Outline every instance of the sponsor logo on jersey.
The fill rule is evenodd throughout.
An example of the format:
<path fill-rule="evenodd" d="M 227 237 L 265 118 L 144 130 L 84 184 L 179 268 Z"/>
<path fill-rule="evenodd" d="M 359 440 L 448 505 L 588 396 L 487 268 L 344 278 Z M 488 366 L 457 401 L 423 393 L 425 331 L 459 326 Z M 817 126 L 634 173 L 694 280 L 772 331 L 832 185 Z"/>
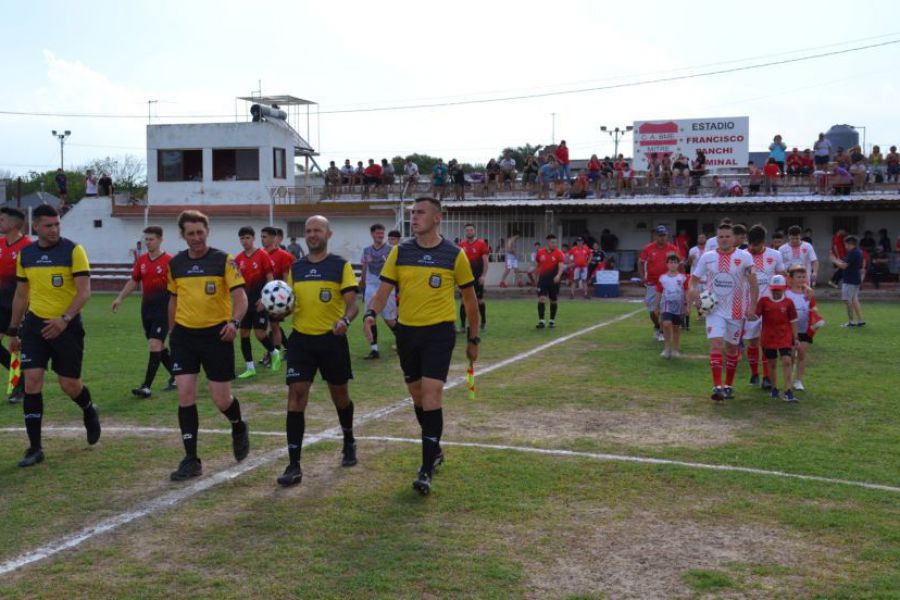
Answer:
<path fill-rule="evenodd" d="M 719 296 L 725 296 L 733 292 L 736 286 L 736 282 L 734 276 L 729 273 L 718 273 L 713 277 L 712 284 L 714 292 Z"/>

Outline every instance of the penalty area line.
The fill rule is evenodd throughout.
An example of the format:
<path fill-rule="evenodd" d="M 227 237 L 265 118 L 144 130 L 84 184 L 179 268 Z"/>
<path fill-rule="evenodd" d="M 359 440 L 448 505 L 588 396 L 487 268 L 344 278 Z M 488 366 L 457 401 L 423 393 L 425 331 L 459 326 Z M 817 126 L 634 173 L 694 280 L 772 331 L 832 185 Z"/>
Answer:
<path fill-rule="evenodd" d="M 279 448 L 254 457 L 194 482 L 186 486 L 166 493 L 143 503 L 132 509 L 100 521 L 77 532 L 59 538 L 47 544 L 0 563 L 0 576 L 13 572 L 23 567 L 46 559 L 66 550 L 76 548 L 92 538 L 112 531 L 134 521 L 169 508 L 217 485 L 234 479 L 256 468 L 273 462 L 284 455 L 284 449 Z M 526 359 L 545 350 L 596 330 L 622 321 L 640 312 L 640 309 L 589 326 L 539 345 L 529 350 L 480 368 L 480 374 L 485 374 Z M 412 401 L 411 396 L 356 417 L 354 427 L 386 417 L 409 405 Z M 339 435 L 340 427 L 334 427 L 318 433 L 305 436 L 303 447 Z M 119 427 L 119 431 L 157 433 L 173 431 L 163 428 L 135 428 Z M 459 376 L 445 383 L 444 389 L 448 390 L 465 384 L 466 376 Z M 21 431 L 17 428 L 2 428 L 0 432 Z M 206 430 L 213 433 L 221 430 Z M 77 430 L 84 430 L 77 428 L 63 428 Z M 111 432 L 117 428 L 109 427 Z"/>

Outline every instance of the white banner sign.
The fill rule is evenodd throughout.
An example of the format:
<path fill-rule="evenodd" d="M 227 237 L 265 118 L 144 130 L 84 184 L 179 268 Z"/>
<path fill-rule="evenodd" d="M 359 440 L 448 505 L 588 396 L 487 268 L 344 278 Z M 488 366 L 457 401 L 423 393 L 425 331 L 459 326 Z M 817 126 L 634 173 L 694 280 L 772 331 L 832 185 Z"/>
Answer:
<path fill-rule="evenodd" d="M 638 171 L 646 171 L 651 154 L 656 154 L 659 159 L 664 154 L 675 155 L 681 153 L 689 160 L 693 160 L 699 148 L 706 156 L 706 165 L 709 170 L 745 168 L 748 160 L 749 117 L 719 117 L 715 118 L 644 121 L 635 121 L 633 130 L 634 148 L 634 168 Z"/>

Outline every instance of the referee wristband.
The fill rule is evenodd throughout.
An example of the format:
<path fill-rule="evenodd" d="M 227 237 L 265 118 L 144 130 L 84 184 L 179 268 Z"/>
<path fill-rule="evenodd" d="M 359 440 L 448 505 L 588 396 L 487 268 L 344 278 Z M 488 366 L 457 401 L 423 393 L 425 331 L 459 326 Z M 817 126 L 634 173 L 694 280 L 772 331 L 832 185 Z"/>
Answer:
<path fill-rule="evenodd" d="M 351 321 L 345 316 L 346 317 L 342 317 L 341 320 L 345 325 L 345 326 L 349 327 L 351 323 Z"/>
<path fill-rule="evenodd" d="M 18 337 L 19 329 L 18 327 L 9 327 L 6 332 L 9 337 Z"/>
<path fill-rule="evenodd" d="M 377 314 L 376 312 L 370 309 L 368 309 L 364 314 L 364 318 L 372 317 L 373 319 L 376 318 Z"/>

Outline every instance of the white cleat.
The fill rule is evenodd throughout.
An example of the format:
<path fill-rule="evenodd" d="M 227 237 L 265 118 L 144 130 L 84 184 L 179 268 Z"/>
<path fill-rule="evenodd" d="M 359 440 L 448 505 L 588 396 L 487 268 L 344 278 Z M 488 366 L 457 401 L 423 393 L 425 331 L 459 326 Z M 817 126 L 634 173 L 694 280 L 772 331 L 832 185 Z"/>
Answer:
<path fill-rule="evenodd" d="M 793 384 L 794 391 L 795 390 L 800 391 L 804 391 L 805 389 L 802 380 L 796 380 Z"/>
<path fill-rule="evenodd" d="M 671 353 L 669 349 L 665 348 L 660 354 L 660 357 L 665 358 L 669 358 L 671 357 Z"/>

